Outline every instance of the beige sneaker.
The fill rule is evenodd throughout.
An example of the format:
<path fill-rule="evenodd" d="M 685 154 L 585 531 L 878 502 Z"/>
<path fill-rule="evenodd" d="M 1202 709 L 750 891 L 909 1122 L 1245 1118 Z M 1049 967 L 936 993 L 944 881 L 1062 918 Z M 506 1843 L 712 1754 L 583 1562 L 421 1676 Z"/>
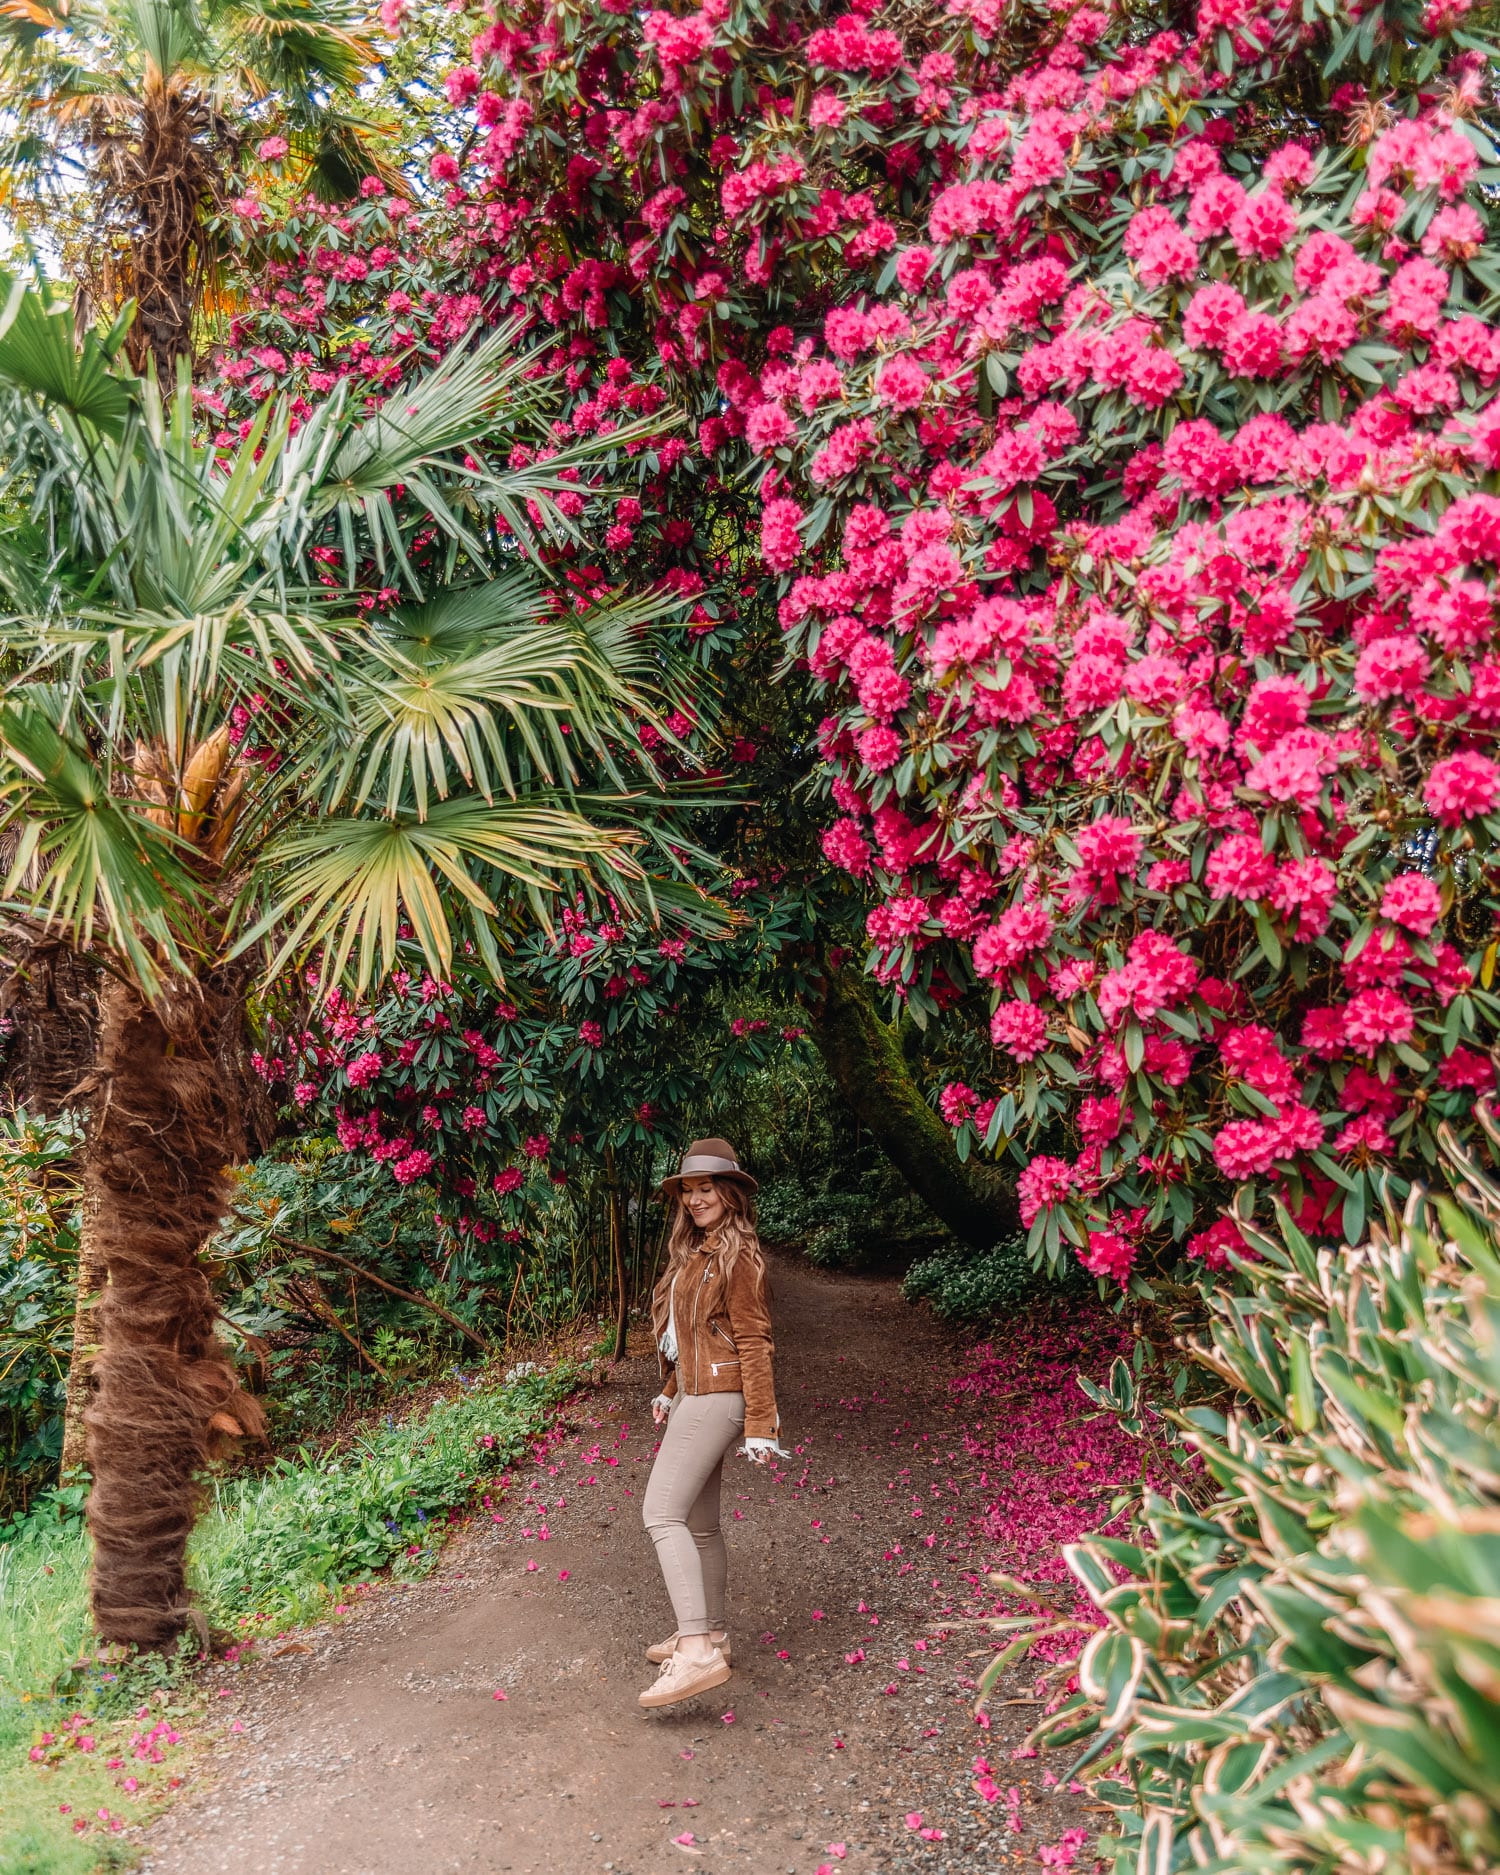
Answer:
<path fill-rule="evenodd" d="M 655 1684 L 639 1695 L 639 1703 L 643 1709 L 660 1708 L 689 1699 L 723 1684 L 731 1677 L 731 1670 L 721 1651 L 715 1649 L 707 1661 L 689 1663 L 682 1655 L 675 1653 L 662 1665 Z"/>
<path fill-rule="evenodd" d="M 646 1651 L 646 1657 L 649 1661 L 659 1664 L 671 1658 L 676 1650 L 678 1636 L 676 1632 L 662 1642 L 649 1647 Z M 727 1663 L 732 1663 L 732 1648 L 728 1635 L 724 1634 L 717 1636 L 710 1634 L 709 1639 L 714 1640 L 715 1644 Z"/>

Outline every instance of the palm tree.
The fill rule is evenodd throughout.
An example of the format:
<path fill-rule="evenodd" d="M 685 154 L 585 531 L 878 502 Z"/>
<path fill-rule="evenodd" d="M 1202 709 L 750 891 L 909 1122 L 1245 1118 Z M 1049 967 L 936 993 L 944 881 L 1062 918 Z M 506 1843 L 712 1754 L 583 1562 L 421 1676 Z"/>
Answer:
<path fill-rule="evenodd" d="M 348 197 L 379 164 L 368 148 L 366 126 L 348 107 L 376 59 L 351 0 L 0 0 L 0 210 L 24 234 L 61 238 L 72 268 L 100 304 L 114 309 L 133 299 L 139 311 L 127 344 L 137 371 L 152 359 L 164 386 L 175 383 L 175 359 L 189 353 L 194 312 L 216 273 L 218 227 L 244 181 L 256 146 L 272 131 L 286 138 L 290 178 L 328 199 Z"/>
<path fill-rule="evenodd" d="M 353 415 L 338 396 L 298 429 L 283 409 L 264 409 L 243 448 L 224 458 L 196 439 L 186 384 L 169 404 L 117 369 L 96 335 L 75 348 L 71 314 L 18 286 L 0 316 L 0 503 L 14 518 L 0 551 L 0 800 L 0 851 L 9 851 L 0 936 L 13 956 L 61 943 L 96 960 L 104 975 L 83 1176 L 104 1275 L 87 1426 L 96 1623 L 104 1640 L 161 1646 L 191 1618 L 183 1567 L 198 1474 L 216 1436 L 256 1431 L 260 1418 L 214 1337 L 214 1303 L 198 1257 L 226 1208 L 226 1168 L 242 1150 L 232 1058 L 256 982 L 289 967 L 363 986 L 394 963 L 398 936 L 412 933 L 439 978 L 462 941 L 500 978 L 509 937 L 568 881 L 713 926 L 717 917 L 684 878 L 682 830 L 634 731 L 686 698 L 686 675 L 649 624 L 660 602 L 620 599 L 578 612 L 561 603 L 517 544 L 569 525 L 552 498 L 598 442 L 534 467 L 497 473 L 482 466 L 499 421 L 536 424 L 547 404 L 507 331 L 415 380 L 378 413 Z M 386 588 L 383 605 L 362 610 L 351 582 L 362 568 Z"/>

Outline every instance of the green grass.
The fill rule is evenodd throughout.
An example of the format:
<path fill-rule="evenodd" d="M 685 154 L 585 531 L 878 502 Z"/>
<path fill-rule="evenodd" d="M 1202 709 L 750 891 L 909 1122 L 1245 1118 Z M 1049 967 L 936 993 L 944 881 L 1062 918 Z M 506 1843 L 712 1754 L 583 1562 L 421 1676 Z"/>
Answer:
<path fill-rule="evenodd" d="M 247 1640 L 317 1618 L 339 1605 L 341 1593 L 383 1571 L 413 1576 L 431 1568 L 446 1533 L 478 1486 L 519 1458 L 579 1376 L 566 1364 L 502 1387 L 479 1380 L 412 1417 L 367 1427 L 342 1449 L 281 1459 L 259 1477 L 216 1482 L 189 1555 L 192 1586 L 212 1626 Z M 156 1659 L 122 1662 L 93 1654 L 87 1614 L 88 1539 L 76 1519 L 62 1521 L 44 1510 L 0 1548 L 0 1875 L 83 1875 L 127 1865 L 136 1852 L 97 1812 L 138 1823 L 162 1805 L 195 1744 L 206 1742 L 215 1716 L 182 1666 Z M 130 1741 L 165 1720 L 182 1742 L 162 1745 L 163 1763 L 138 1762 Z M 77 1714 L 84 1718 L 74 1731 L 96 1741 L 92 1752 L 76 1747 L 64 1727 Z M 121 1791 L 126 1776 L 140 1780 L 136 1793 Z M 30 1760 L 33 1747 L 45 1750 L 44 1762 Z"/>
<path fill-rule="evenodd" d="M 128 1741 L 164 1718 L 177 1730 L 187 1723 L 188 1699 L 173 1687 L 173 1669 L 162 1660 L 107 1664 L 91 1656 L 87 1604 L 88 1545 L 77 1523 L 40 1528 L 26 1539 L 0 1546 L 0 1870 L 5 1875 L 82 1875 L 126 1865 L 134 1853 L 99 1817 L 100 1808 L 131 1822 L 156 1810 L 182 1748 L 165 1746 L 162 1765 L 137 1763 Z M 71 1735 L 62 1729 L 76 1713 L 89 1721 L 75 1733 L 96 1740 L 92 1752 L 58 1742 L 48 1749 L 46 1763 L 32 1763 L 29 1753 L 48 1734 L 59 1741 Z M 132 1796 L 123 1794 L 120 1779 L 135 1773 L 142 1788 Z M 111 1770 L 105 1761 L 118 1754 L 128 1759 L 128 1769 Z M 133 1717 L 144 1705 L 150 1716 L 143 1722 Z M 87 1824 L 82 1835 L 73 1826 L 80 1819 Z"/>

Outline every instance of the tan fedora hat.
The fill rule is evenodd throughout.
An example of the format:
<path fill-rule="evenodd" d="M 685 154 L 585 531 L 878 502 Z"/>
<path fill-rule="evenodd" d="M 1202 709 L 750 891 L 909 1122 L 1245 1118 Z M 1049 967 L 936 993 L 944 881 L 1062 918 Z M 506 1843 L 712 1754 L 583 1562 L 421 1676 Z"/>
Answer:
<path fill-rule="evenodd" d="M 715 1137 L 692 1141 L 688 1146 L 677 1172 L 661 1181 L 660 1191 L 680 1199 L 682 1179 L 690 1177 L 710 1176 L 734 1183 L 753 1195 L 759 1188 L 754 1177 L 742 1169 L 732 1146 L 725 1139 Z"/>

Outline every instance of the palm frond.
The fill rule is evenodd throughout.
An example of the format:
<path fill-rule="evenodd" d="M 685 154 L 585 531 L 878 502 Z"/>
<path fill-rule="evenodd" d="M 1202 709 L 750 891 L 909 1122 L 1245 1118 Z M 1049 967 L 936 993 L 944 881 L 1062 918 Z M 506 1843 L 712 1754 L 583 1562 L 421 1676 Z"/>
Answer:
<path fill-rule="evenodd" d="M 269 91 L 284 92 L 295 102 L 313 93 L 332 89 L 354 94 L 377 60 L 376 49 L 352 9 L 337 7 L 324 0 L 234 0 L 234 4 L 218 8 L 215 22 L 227 38 L 246 77 Z"/>
<path fill-rule="evenodd" d="M 581 532 L 558 504 L 557 496 L 577 492 L 577 475 L 583 471 L 612 470 L 624 457 L 627 449 L 650 443 L 683 421 L 679 412 L 664 412 L 652 417 L 638 419 L 605 435 L 588 435 L 542 460 L 496 468 L 484 466 L 482 450 L 474 451 L 481 465 L 472 473 L 472 487 L 499 510 L 514 534 L 523 539 L 538 532 L 558 540 L 580 540 Z M 529 365 L 525 353 L 516 362 L 523 368 Z M 532 381 L 534 389 L 547 389 L 546 380 L 539 385 Z"/>
<path fill-rule="evenodd" d="M 116 0 L 120 19 L 126 24 L 126 43 L 133 42 L 145 58 L 147 75 L 167 80 L 186 66 L 204 66 L 212 64 L 212 50 L 196 0 Z"/>
<path fill-rule="evenodd" d="M 316 952 L 325 985 L 351 973 L 360 989 L 394 966 L 402 928 L 410 927 L 434 972 L 444 972 L 452 960 L 454 935 L 445 895 L 454 898 L 482 955 L 498 964 L 490 921 L 504 914 L 495 890 L 501 885 L 519 886 L 539 918 L 548 921 L 547 901 L 567 873 L 600 865 L 621 881 L 637 874 L 629 852 L 639 837 L 630 829 L 603 825 L 547 802 L 495 803 L 465 796 L 437 803 L 424 821 L 409 813 L 380 818 L 330 816 L 284 835 L 266 855 L 263 912 L 233 949 L 237 955 L 281 931 L 268 967 L 273 973 Z"/>
<path fill-rule="evenodd" d="M 87 331 L 77 340 L 71 307 L 62 299 L 50 296 L 33 283 L 0 272 L 0 383 L 59 407 L 101 435 L 119 437 L 134 403 L 127 383 L 111 371 L 109 355 L 97 335 Z"/>
<path fill-rule="evenodd" d="M 445 592 L 424 605 L 398 609 L 378 631 L 362 633 L 350 650 L 351 694 L 358 694 L 348 743 L 327 773 L 327 805 L 359 808 L 382 795 L 387 814 L 410 800 L 424 819 L 433 793 L 442 799 L 459 786 L 492 800 L 498 791 L 512 798 L 536 781 L 571 789 L 583 753 L 597 757 L 623 793 L 634 784 L 615 759 L 622 728 L 658 720 L 663 656 L 658 634 L 650 631 L 662 608 L 649 600 L 620 601 L 580 616 L 552 610 L 552 596 L 524 574 Z"/>
<path fill-rule="evenodd" d="M 26 506 L 21 538 L 0 543 L 0 590 L 17 615 L 0 623 L 0 827 L 16 844 L 7 902 L 79 945 L 104 948 L 147 987 L 201 955 L 259 950 L 273 971 L 314 956 L 325 981 L 392 968 L 404 933 L 414 933 L 438 972 L 462 939 L 498 974 L 497 932 L 528 913 L 546 925 L 563 884 L 715 931 L 729 914 L 695 888 L 678 805 L 638 745 L 638 731 L 688 694 L 689 671 L 658 626 L 680 615 L 680 600 L 650 593 L 575 610 L 490 532 L 496 510 L 511 500 L 522 532 L 566 483 L 560 472 L 607 458 L 619 435 L 540 465 L 494 471 L 469 463 L 519 418 L 536 435 L 550 395 L 505 327 L 366 413 L 336 393 L 296 432 L 285 404 L 265 404 L 239 449 L 224 457 L 201 437 L 186 379 L 169 399 L 144 394 L 113 365 L 114 334 L 73 345 L 71 325 L 40 293 L 4 284 L 0 321 L 0 494 Z M 341 539 L 349 569 L 383 554 L 403 561 L 414 532 L 435 522 L 448 538 L 436 592 L 373 619 L 356 610 L 346 588 L 321 584 L 312 550 Z M 465 565 L 471 583 L 442 588 Z"/>
<path fill-rule="evenodd" d="M 178 841 L 110 789 L 108 776 L 82 747 L 64 737 L 43 710 L 28 700 L 0 704 L 0 830 L 15 838 L 15 852 L 3 889 L 6 905 L 83 948 L 104 944 L 126 962 L 143 986 L 155 987 L 163 967 L 182 968 L 181 943 L 201 894 Z"/>
<path fill-rule="evenodd" d="M 287 124 L 292 169 L 299 187 L 323 203 L 345 202 L 355 195 L 366 176 L 378 176 L 387 189 L 404 192 L 407 185 L 400 171 L 381 154 L 378 127 L 347 112 L 329 109 L 313 113 L 291 113 Z"/>
<path fill-rule="evenodd" d="M 67 10 L 40 4 L 38 0 L 4 0 L 0 5 L 0 40 L 16 39 L 23 43 L 31 43 L 40 38 L 65 31 L 67 26 Z"/>

